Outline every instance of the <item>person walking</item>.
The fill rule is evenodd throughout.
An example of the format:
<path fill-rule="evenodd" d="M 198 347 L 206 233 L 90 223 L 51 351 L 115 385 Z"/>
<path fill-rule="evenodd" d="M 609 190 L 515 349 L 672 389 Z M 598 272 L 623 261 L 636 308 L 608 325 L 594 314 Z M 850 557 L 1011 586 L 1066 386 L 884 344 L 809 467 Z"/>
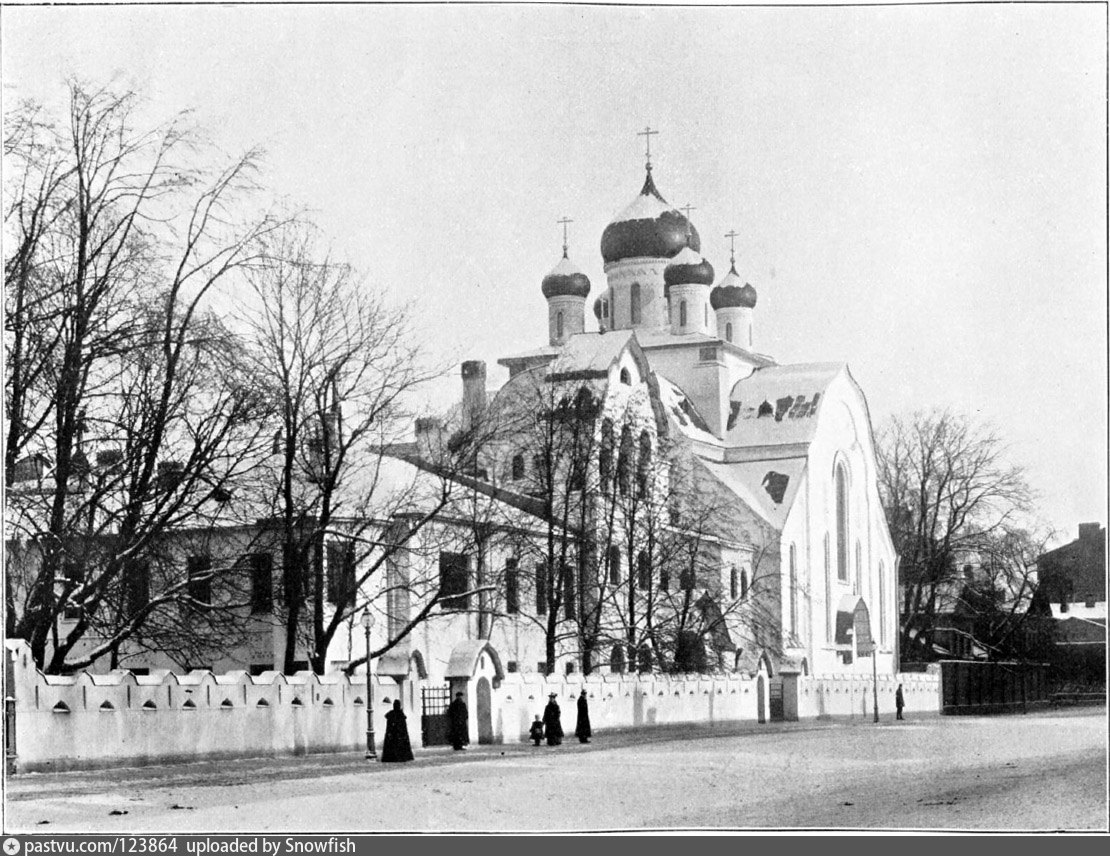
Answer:
<path fill-rule="evenodd" d="M 391 711 L 386 714 L 386 728 L 381 757 L 381 762 L 406 762 L 415 760 L 413 754 L 407 730 L 406 717 L 401 708 L 400 700 L 395 700 Z"/>
<path fill-rule="evenodd" d="M 547 745 L 552 746 L 561 745 L 564 732 L 561 723 L 561 716 L 555 693 L 550 693 L 548 703 L 544 711 L 543 720 Z"/>
<path fill-rule="evenodd" d="M 468 722 L 468 710 L 463 698 L 463 694 L 459 691 L 448 707 L 447 713 L 448 717 L 448 738 L 455 751 L 460 751 L 469 743 Z"/>
<path fill-rule="evenodd" d="M 590 722 L 587 695 L 587 690 L 583 688 L 577 702 L 577 716 L 575 733 L 581 744 L 589 743 L 592 734 Z"/>
<path fill-rule="evenodd" d="M 903 720 L 903 709 L 905 705 L 902 684 L 900 683 L 896 690 L 895 702 L 896 706 L 896 720 Z"/>

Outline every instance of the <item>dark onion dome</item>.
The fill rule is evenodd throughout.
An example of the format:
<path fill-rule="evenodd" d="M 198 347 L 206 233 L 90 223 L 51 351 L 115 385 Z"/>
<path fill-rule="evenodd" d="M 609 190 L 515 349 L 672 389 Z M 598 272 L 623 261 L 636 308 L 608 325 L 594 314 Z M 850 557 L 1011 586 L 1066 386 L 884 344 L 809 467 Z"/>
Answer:
<path fill-rule="evenodd" d="M 722 280 L 720 284 L 710 292 L 710 303 L 714 310 L 737 307 L 746 308 L 754 308 L 757 301 L 757 294 L 755 289 L 749 284 L 740 285 L 741 281 L 733 266 L 729 272 Z"/>
<path fill-rule="evenodd" d="M 713 285 L 715 275 L 712 265 L 697 252 L 689 247 L 685 247 L 669 262 L 664 271 L 664 281 L 667 286 L 690 284 Z"/>
<path fill-rule="evenodd" d="M 589 295 L 591 285 L 588 277 L 577 268 L 565 255 L 551 272 L 542 279 L 542 295 L 547 299 L 558 296 L 573 296 L 585 298 Z"/>
<path fill-rule="evenodd" d="M 601 251 L 605 264 L 635 257 L 670 258 L 688 246 L 700 252 L 700 238 L 697 231 L 682 213 L 670 207 L 657 190 L 649 169 L 641 194 L 606 227 L 601 238 Z"/>

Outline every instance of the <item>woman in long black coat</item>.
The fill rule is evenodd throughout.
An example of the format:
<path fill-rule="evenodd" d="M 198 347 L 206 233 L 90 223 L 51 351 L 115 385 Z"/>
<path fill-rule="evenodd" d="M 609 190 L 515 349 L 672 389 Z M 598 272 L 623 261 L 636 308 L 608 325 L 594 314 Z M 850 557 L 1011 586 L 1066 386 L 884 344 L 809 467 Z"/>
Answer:
<path fill-rule="evenodd" d="M 543 717 L 544 729 L 547 745 L 552 746 L 561 745 L 564 732 L 561 723 L 560 709 L 556 701 L 556 694 L 552 693 L 549 697 L 549 701 L 544 711 Z"/>
<path fill-rule="evenodd" d="M 455 750 L 461 750 L 469 743 L 468 710 L 460 691 L 450 704 L 447 711 L 448 717 L 448 739 Z"/>
<path fill-rule="evenodd" d="M 393 704 L 393 709 L 386 714 L 386 728 L 381 758 L 381 762 L 405 762 L 414 760 L 406 724 L 406 717 L 401 708 L 401 702 L 397 699 Z"/>
<path fill-rule="evenodd" d="M 581 743 L 590 743 L 589 739 L 592 735 L 587 698 L 587 691 L 583 689 L 577 701 L 577 716 L 575 734 Z"/>

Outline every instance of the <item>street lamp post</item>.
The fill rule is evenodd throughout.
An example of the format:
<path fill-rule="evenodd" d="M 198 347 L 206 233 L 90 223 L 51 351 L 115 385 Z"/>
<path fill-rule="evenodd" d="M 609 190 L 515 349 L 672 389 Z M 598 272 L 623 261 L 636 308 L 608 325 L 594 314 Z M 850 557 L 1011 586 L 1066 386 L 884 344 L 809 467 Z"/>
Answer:
<path fill-rule="evenodd" d="M 371 671 L 371 650 L 370 633 L 374 622 L 374 618 L 370 611 L 368 606 L 361 617 L 361 624 L 365 633 L 366 663 L 367 726 L 366 733 L 367 748 L 365 756 L 367 760 L 376 759 L 373 719 L 373 693 Z"/>

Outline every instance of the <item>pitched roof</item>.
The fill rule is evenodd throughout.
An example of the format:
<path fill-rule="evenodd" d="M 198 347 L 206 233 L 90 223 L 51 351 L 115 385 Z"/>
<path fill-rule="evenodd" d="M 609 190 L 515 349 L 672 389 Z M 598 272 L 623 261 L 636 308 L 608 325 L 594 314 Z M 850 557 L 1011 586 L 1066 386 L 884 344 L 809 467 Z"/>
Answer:
<path fill-rule="evenodd" d="M 816 363 L 812 364 L 777 365 L 758 368 L 750 375 L 736 383 L 730 394 L 730 409 L 724 440 L 726 446 L 770 446 L 811 442 L 816 432 L 818 415 L 825 392 L 834 379 L 847 369 L 844 363 Z"/>
<path fill-rule="evenodd" d="M 782 530 L 807 464 L 805 456 L 772 460 L 750 461 L 732 463 L 720 463 L 703 460 L 699 461 L 709 473 L 775 529 Z"/>

